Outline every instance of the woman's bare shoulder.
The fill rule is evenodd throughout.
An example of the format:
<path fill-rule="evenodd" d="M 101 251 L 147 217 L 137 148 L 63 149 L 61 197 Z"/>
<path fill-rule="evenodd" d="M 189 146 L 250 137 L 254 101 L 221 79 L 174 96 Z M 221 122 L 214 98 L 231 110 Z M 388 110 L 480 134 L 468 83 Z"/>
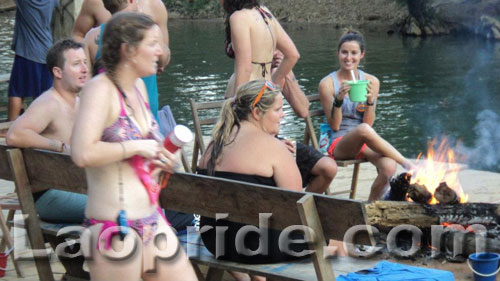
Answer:
<path fill-rule="evenodd" d="M 375 84 L 377 85 L 381 84 L 380 83 L 379 79 L 375 76 L 371 74 L 366 73 L 365 75 L 366 79 L 370 81 L 370 82 Z"/>
<path fill-rule="evenodd" d="M 333 86 L 332 77 L 329 75 L 328 75 L 324 77 L 320 80 L 319 86 L 319 90 L 333 90 Z"/>
<path fill-rule="evenodd" d="M 100 99 L 104 98 L 109 95 L 103 95 L 102 93 L 111 91 L 116 89 L 113 84 L 105 75 L 106 74 L 100 74 L 87 81 L 87 82 L 82 89 L 81 94 L 82 97 L 89 96 Z"/>

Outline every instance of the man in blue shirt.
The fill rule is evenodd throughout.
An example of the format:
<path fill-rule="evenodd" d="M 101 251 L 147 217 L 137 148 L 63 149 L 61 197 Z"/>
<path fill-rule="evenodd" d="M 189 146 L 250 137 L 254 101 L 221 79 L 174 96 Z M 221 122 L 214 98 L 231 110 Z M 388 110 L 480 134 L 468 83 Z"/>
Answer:
<path fill-rule="evenodd" d="M 8 120 L 15 120 L 20 114 L 24 98 L 29 97 L 35 98 L 52 86 L 52 78 L 46 66 L 46 53 L 53 43 L 50 26 L 52 15 L 54 8 L 58 6 L 58 0 L 15 0 L 16 7 L 16 16 L 12 46 L 12 48 L 15 52 L 15 56 L 10 78 L 8 93 L 9 97 L 8 102 Z"/>

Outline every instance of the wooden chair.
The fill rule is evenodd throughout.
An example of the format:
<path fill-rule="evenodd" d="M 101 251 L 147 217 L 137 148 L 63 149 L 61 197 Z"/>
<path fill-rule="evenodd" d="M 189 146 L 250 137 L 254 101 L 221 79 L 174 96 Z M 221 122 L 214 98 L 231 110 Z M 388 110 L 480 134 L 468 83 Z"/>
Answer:
<path fill-rule="evenodd" d="M 203 154 L 206 149 L 203 138 L 202 126 L 213 126 L 217 121 L 220 110 L 224 101 L 196 102 L 192 99 L 190 99 L 195 133 L 192 163 L 191 170 L 196 171 L 199 156 Z M 356 193 L 360 163 L 367 162 L 364 160 L 336 160 L 337 165 L 341 167 L 347 167 L 350 165 L 354 165 L 353 176 L 350 189 L 328 193 L 328 195 L 335 195 L 349 193 L 349 198 L 354 199 Z M 319 149 L 318 141 L 315 134 L 311 116 L 323 116 L 323 110 L 310 110 L 310 113 L 308 117 L 304 119 L 306 123 L 306 129 L 304 135 L 304 144 L 309 144 L 311 141 L 314 148 Z M 319 95 L 313 95 L 311 96 L 307 96 L 310 102 L 319 101 Z"/>
<path fill-rule="evenodd" d="M 24 223 L 32 249 L 37 253 L 34 258 L 39 278 L 39 280 L 46 281 L 53 281 L 54 278 L 50 263 L 50 253 L 46 250 L 45 241 L 48 241 L 53 247 L 64 241 L 67 236 L 61 235 L 57 236 L 57 231 L 69 224 L 54 224 L 44 223 L 38 219 L 38 214 L 36 210 L 33 195 L 34 192 L 41 191 L 50 188 L 79 193 L 86 193 L 86 181 L 84 169 L 78 168 L 72 161 L 69 155 L 40 150 L 12 148 L 5 147 L 0 145 L 0 155 L 6 154 L 16 188 L 21 207 L 24 217 Z M 67 271 L 64 278 L 72 278 L 89 279 L 89 275 L 80 267 L 83 263 L 83 257 L 72 258 L 61 258 L 59 259 Z"/>
<path fill-rule="evenodd" d="M 347 167 L 351 165 L 354 165 L 351 184 L 351 189 L 344 190 L 328 193 L 330 195 L 335 195 L 349 193 L 349 198 L 354 199 L 356 194 L 358 179 L 359 174 L 360 164 L 368 161 L 361 159 L 356 159 L 352 160 L 336 160 L 337 165 L 340 167 Z M 311 143 L 314 148 L 319 149 L 319 144 L 316 135 L 315 129 L 312 121 L 312 117 L 324 116 L 324 112 L 322 108 L 320 109 L 313 109 L 309 111 L 309 115 L 305 119 L 306 127 L 304 135 L 304 143 L 307 144 Z M 314 107 L 314 103 L 318 103 L 320 100 L 319 94 L 306 96 L 308 99 Z"/>
<path fill-rule="evenodd" d="M 7 222 L 13 220 L 15 212 L 22 209 L 21 208 L 16 192 L 7 194 L 0 195 L 0 228 L 2 232 L 2 238 L 0 244 L 0 252 L 4 252 L 6 248 L 10 249 L 14 246 L 14 242 L 12 238 L 10 233 L 11 227 Z M 1 150 L 0 153 L 0 162 L 5 164 L 0 165 L 0 179 L 11 181 L 13 180 L 12 174 L 10 169 L 7 163 L 8 162 L 7 157 L 5 150 Z M 25 277 L 20 267 L 18 262 L 15 258 L 13 250 L 10 255 L 12 261 L 18 277 Z M 3 215 L 3 210 L 8 210 L 7 218 Z M 6 145 L 2 140 L 1 144 Z"/>
<path fill-rule="evenodd" d="M 212 126 L 216 123 L 218 119 L 218 115 L 223 104 L 224 100 L 215 101 L 207 102 L 201 102 L 197 103 L 192 99 L 190 99 L 190 103 L 192 112 L 194 126 L 195 132 L 193 152 L 191 169 L 194 173 L 198 165 L 198 158 L 205 152 L 206 148 L 204 143 L 202 130 L 202 126 Z M 203 115 L 200 116 L 200 111 L 207 111 L 211 113 L 209 117 L 205 116 L 207 112 Z"/>

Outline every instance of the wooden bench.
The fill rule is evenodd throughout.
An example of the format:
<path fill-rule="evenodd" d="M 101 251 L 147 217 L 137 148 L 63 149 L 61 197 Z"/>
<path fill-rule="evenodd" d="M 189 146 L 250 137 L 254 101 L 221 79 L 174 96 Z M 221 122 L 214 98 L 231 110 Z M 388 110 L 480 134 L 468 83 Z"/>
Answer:
<path fill-rule="evenodd" d="M 308 95 L 307 97 L 311 105 L 314 109 L 310 109 L 309 114 L 305 119 L 306 127 L 304 135 L 304 143 L 307 144 L 311 143 L 312 146 L 319 150 L 319 143 L 316 135 L 316 131 L 311 117 L 324 117 L 324 111 L 320 106 L 318 110 L 316 105 L 319 103 L 320 99 L 319 93 L 314 95 Z M 347 167 L 354 164 L 352 179 L 351 184 L 351 189 L 344 190 L 328 193 L 330 195 L 335 195 L 340 194 L 349 193 L 349 198 L 354 199 L 356 194 L 360 165 L 360 164 L 368 161 L 361 159 L 362 160 L 355 159 L 353 160 L 336 160 L 337 165 L 340 167 Z"/>
<path fill-rule="evenodd" d="M 229 214 L 228 220 L 259 226 L 259 213 L 268 213 L 272 214 L 269 225 L 273 228 L 280 230 L 293 225 L 305 225 L 314 231 L 315 238 L 311 244 L 310 249 L 315 251 L 311 258 L 299 261 L 275 264 L 253 265 L 217 260 L 195 239 L 187 237 L 186 241 L 194 248 L 188 249 L 188 254 L 193 264 L 202 264 L 210 267 L 206 280 L 219 280 L 224 270 L 229 270 L 249 273 L 266 277 L 276 280 L 335 280 L 333 268 L 337 274 L 343 273 L 373 266 L 374 261 L 361 262 L 357 259 L 351 258 L 338 258 L 330 260 L 323 258 L 325 243 L 328 239 L 343 240 L 346 231 L 353 226 L 366 224 L 366 217 L 363 202 L 346 199 L 340 199 L 329 196 L 303 192 L 297 192 L 278 188 L 198 175 L 178 173 L 172 176 L 167 188 L 163 190 L 160 198 L 162 205 L 174 210 L 197 213 L 201 215 L 214 218 L 216 213 L 225 213 Z M 358 243 L 373 244 L 371 236 L 362 236 Z M 197 273 L 201 272 L 195 266 Z"/>
<path fill-rule="evenodd" d="M 79 235 L 59 236 L 56 235 L 58 230 L 69 224 L 53 224 L 39 221 L 32 192 L 42 191 L 51 188 L 80 193 L 86 193 L 86 180 L 84 170 L 74 165 L 69 155 L 39 150 L 11 148 L 0 144 L 0 155 L 5 154 L 7 157 L 12 176 L 14 182 L 24 218 L 24 223 L 20 225 L 26 229 L 31 246 L 36 253 L 34 257 L 39 279 L 44 281 L 49 280 L 54 280 L 53 272 L 50 266 L 50 257 L 45 245 L 45 241 L 49 242 L 54 248 L 68 237 L 77 238 Z M 60 258 L 61 262 L 66 269 L 67 273 L 65 276 L 67 280 L 76 279 L 89 279 L 89 274 L 82 269 L 83 257 L 79 257 L 72 259 Z"/>
<path fill-rule="evenodd" d="M 195 134 L 192 162 L 191 167 L 192 171 L 196 171 L 199 156 L 203 154 L 206 148 L 203 137 L 202 126 L 206 127 L 206 130 L 217 122 L 221 107 L 224 100 L 207 102 L 196 102 L 192 99 L 190 99 L 190 103 L 192 112 Z M 349 199 L 354 199 L 356 193 L 360 163 L 367 162 L 364 160 L 336 160 L 337 165 L 340 167 L 347 167 L 351 165 L 354 165 L 353 175 L 350 189 L 333 192 L 328 191 L 328 195 L 336 195 L 349 193 Z M 318 116 L 323 116 L 323 110 L 310 110 L 310 114 L 304 120 L 306 124 L 306 129 L 304 135 L 304 144 L 310 144 L 319 151 L 319 147 L 313 124 L 311 117 Z M 310 102 L 319 101 L 319 95 L 306 96 Z"/>
<path fill-rule="evenodd" d="M 249 224 L 258 225 L 259 213 L 272 213 L 271 227 L 280 230 L 291 225 L 304 225 L 310 227 L 316 235 L 315 243 L 311 244 L 316 253 L 311 259 L 279 265 L 250 265 L 220 261 L 215 259 L 198 243 L 188 243 L 188 250 L 190 245 L 205 254 L 189 256 L 201 280 L 218 280 L 224 270 L 231 270 L 251 273 L 283 280 L 300 276 L 309 276 L 306 280 L 314 280 L 315 275 L 320 280 L 335 280 L 331 262 L 338 273 L 372 266 L 374 262 L 367 263 L 352 259 L 346 261 L 342 259 L 323 259 L 323 253 L 326 239 L 342 240 L 345 233 L 352 226 L 365 224 L 366 218 L 364 206 L 361 202 L 302 192 L 296 192 L 270 187 L 192 174 L 178 173 L 171 176 L 168 186 L 161 193 L 160 202 L 171 209 L 182 212 L 195 213 L 214 218 L 216 213 L 230 213 L 229 220 Z M 24 223 L 33 249 L 45 251 L 44 236 L 53 246 L 63 241 L 65 237 L 55 237 L 59 228 L 66 226 L 41 223 L 38 218 L 34 204 L 32 192 L 50 188 L 86 194 L 86 183 L 84 170 L 75 166 L 68 155 L 46 151 L 27 149 L 13 149 L 0 144 L 0 155 L 7 156 L 12 173 L 10 177 L 14 180 L 25 219 Z M 40 280 L 54 280 L 48 254 L 35 256 L 35 261 Z M 68 271 L 77 272 L 76 265 L 80 265 L 76 260 L 60 260 Z M 209 265 L 210 268 L 206 277 L 202 276 L 197 264 Z M 372 244 L 371 236 L 361 235 L 359 243 Z M 79 278 L 89 278 L 82 274 Z M 1 169 L 0 174 L 7 172 Z"/>

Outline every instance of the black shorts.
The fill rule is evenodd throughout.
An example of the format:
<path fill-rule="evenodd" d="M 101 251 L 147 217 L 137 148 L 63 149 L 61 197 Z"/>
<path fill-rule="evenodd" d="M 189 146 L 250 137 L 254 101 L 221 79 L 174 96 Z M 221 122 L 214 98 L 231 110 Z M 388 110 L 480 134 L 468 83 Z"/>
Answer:
<path fill-rule="evenodd" d="M 299 169 L 302 178 L 303 186 L 304 187 L 308 185 L 312 177 L 311 171 L 314 166 L 321 158 L 327 157 L 313 147 L 302 143 L 296 142 L 296 163 Z"/>

